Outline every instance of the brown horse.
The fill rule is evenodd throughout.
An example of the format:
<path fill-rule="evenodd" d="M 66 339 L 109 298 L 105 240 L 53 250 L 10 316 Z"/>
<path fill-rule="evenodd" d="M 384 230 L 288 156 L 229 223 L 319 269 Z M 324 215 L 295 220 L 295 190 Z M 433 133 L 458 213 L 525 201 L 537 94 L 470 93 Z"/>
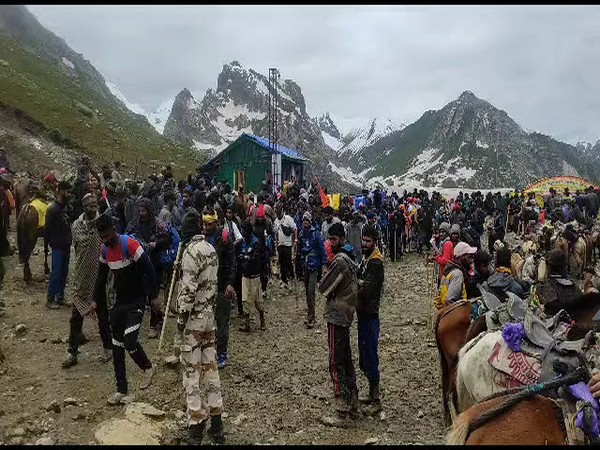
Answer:
<path fill-rule="evenodd" d="M 561 408 L 558 403 L 546 397 L 538 395 L 521 401 L 508 410 L 471 431 L 471 425 L 485 413 L 489 413 L 505 401 L 506 396 L 499 397 L 476 404 L 460 414 L 454 423 L 447 437 L 447 444 L 455 445 L 565 445 L 568 441 Z M 531 425 L 534 420 L 535 426 Z"/>
<path fill-rule="evenodd" d="M 452 416 L 449 403 L 452 402 L 455 406 L 457 401 L 456 384 L 456 368 L 458 361 L 458 355 L 461 348 L 465 343 L 465 340 L 470 323 L 470 314 L 471 304 L 467 301 L 459 301 L 441 310 L 436 313 L 435 328 L 435 334 L 436 342 L 439 354 L 442 376 L 442 393 L 443 401 L 444 421 L 446 425 L 450 424 Z"/>
<path fill-rule="evenodd" d="M 29 264 L 30 257 L 36 245 L 39 236 L 43 236 L 43 228 L 39 228 L 39 219 L 37 210 L 28 202 L 21 209 L 17 218 L 17 244 L 19 256 L 19 261 L 23 266 L 24 281 L 29 284 L 33 279 Z M 45 253 L 44 269 L 46 275 L 50 272 L 47 261 L 48 253 L 47 244 L 44 249 Z"/>

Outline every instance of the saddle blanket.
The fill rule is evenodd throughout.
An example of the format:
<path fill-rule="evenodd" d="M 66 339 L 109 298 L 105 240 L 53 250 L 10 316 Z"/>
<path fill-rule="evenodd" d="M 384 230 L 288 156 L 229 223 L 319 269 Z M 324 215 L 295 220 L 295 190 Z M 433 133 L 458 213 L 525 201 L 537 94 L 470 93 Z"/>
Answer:
<path fill-rule="evenodd" d="M 520 352 L 514 352 L 510 350 L 503 339 L 499 339 L 496 343 L 488 360 L 488 361 L 497 371 L 494 377 L 494 383 L 498 386 L 504 388 L 509 388 L 538 383 L 542 367 L 540 361 L 536 358 Z"/>

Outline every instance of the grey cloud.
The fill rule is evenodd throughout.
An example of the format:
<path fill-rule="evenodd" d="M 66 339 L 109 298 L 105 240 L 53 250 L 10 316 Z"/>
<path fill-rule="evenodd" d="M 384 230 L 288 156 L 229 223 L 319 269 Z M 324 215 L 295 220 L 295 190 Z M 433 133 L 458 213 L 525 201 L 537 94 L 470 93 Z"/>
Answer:
<path fill-rule="evenodd" d="M 294 79 L 302 88 L 309 112 L 319 114 L 329 111 L 343 117 L 389 116 L 404 121 L 414 121 L 426 110 L 440 108 L 467 89 L 505 111 L 525 128 L 539 131 L 570 142 L 582 139 L 594 142 L 600 137 L 600 79 L 596 76 L 600 68 L 600 8 L 596 6 L 272 6 L 56 6 L 37 5 L 28 7 L 43 24 L 62 37 L 77 51 L 82 53 L 110 80 L 116 83 L 130 100 L 150 110 L 185 87 L 198 94 L 216 86 L 216 78 L 224 63 L 237 60 L 244 66 L 266 74 L 268 67 L 278 66 L 284 78 Z"/>

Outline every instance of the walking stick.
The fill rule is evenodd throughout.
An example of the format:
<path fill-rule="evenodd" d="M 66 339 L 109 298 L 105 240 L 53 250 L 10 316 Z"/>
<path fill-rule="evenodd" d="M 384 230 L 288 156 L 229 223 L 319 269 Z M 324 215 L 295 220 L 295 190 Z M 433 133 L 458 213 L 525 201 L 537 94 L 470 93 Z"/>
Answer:
<path fill-rule="evenodd" d="M 298 308 L 298 297 L 296 281 L 296 245 L 295 243 L 292 247 L 293 256 L 292 267 L 292 280 L 295 299 L 296 311 Z"/>
<path fill-rule="evenodd" d="M 161 350 L 163 340 L 168 316 L 168 312 L 170 308 L 170 302 L 171 304 L 175 284 L 179 270 L 180 259 L 182 255 L 182 244 L 180 241 L 178 248 L 177 254 L 172 273 L 170 285 L 169 290 L 169 294 L 165 311 L 167 312 L 164 317 L 159 341 L 158 350 Z"/>

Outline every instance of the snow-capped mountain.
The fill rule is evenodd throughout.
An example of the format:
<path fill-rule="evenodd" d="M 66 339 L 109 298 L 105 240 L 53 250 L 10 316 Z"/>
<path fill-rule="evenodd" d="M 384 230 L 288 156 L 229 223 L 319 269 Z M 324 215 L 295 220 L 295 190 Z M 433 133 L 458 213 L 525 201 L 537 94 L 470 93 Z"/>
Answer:
<path fill-rule="evenodd" d="M 363 183 L 382 186 L 471 187 L 475 188 L 522 187 L 539 178 L 560 175 L 576 175 L 595 180 L 600 179 L 600 165 L 591 162 L 597 161 L 600 154 L 597 147 L 583 146 L 579 148 L 556 140 L 540 133 L 526 131 L 509 117 L 505 112 L 478 98 L 471 91 L 464 91 L 459 98 L 437 111 L 428 111 L 415 123 L 385 136 L 355 153 L 347 153 L 343 164 L 333 161 L 332 169 L 346 180 L 354 179 L 356 185 Z"/>
<path fill-rule="evenodd" d="M 171 99 L 164 101 L 154 112 L 148 112 L 140 105 L 130 102 L 114 82 L 106 81 L 106 85 L 112 94 L 124 104 L 127 109 L 137 114 L 145 116 L 150 124 L 161 134 L 163 134 L 164 128 L 170 114 L 175 99 Z"/>
<path fill-rule="evenodd" d="M 108 88 L 112 94 L 124 104 L 126 108 L 137 114 L 145 116 L 147 114 L 143 107 L 137 104 L 129 102 L 125 96 L 121 91 L 116 84 L 110 81 L 106 81 L 105 83 Z"/>
<path fill-rule="evenodd" d="M 217 89 L 208 89 L 202 99 L 197 100 L 188 89 L 183 89 L 176 97 L 171 113 L 164 130 L 164 136 L 193 147 L 209 156 L 215 155 L 244 133 L 268 137 L 268 97 L 271 87 L 268 77 L 251 69 L 245 69 L 236 60 L 223 66 L 222 72 L 217 76 Z M 293 80 L 281 79 L 278 83 L 278 143 L 297 150 L 312 161 L 310 170 L 321 179 L 327 179 L 330 187 L 348 190 L 350 187 L 341 182 L 341 178 L 331 171 L 328 163 L 331 149 L 325 142 L 317 119 L 312 118 L 308 115 L 304 97 L 300 88 Z M 308 174 L 307 179 L 313 178 Z"/>

